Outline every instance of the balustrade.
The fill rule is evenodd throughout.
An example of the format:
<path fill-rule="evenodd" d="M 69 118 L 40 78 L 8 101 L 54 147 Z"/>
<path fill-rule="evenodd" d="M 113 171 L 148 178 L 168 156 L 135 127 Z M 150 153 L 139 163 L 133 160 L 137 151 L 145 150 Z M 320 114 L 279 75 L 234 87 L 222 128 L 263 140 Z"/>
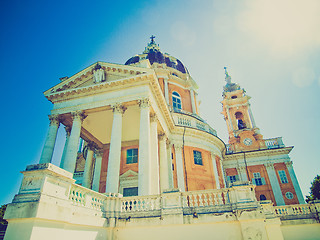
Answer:
<path fill-rule="evenodd" d="M 159 195 L 156 195 L 152 196 L 144 196 L 126 197 L 121 199 L 121 212 L 136 212 L 147 211 L 160 210 L 160 197 Z"/>
<path fill-rule="evenodd" d="M 311 209 L 309 205 L 304 204 L 302 205 L 296 205 L 278 206 L 274 206 L 275 214 L 280 217 L 285 216 L 289 216 L 289 215 L 293 216 L 298 215 L 304 215 L 309 214 L 311 213 Z"/>
<path fill-rule="evenodd" d="M 179 126 L 187 127 L 201 130 L 209 133 L 215 136 L 217 136 L 217 135 L 216 131 L 209 126 L 204 120 L 199 117 L 194 115 L 195 114 L 187 114 L 181 113 L 183 114 L 178 114 L 174 113 L 173 116 L 174 116 L 174 120 L 176 125 Z"/>
<path fill-rule="evenodd" d="M 195 191 L 182 193 L 183 197 L 183 207 L 208 207 L 213 206 L 226 205 L 230 204 L 228 194 L 226 189 L 222 189 L 218 190 L 213 190 Z"/>
<path fill-rule="evenodd" d="M 71 200 L 73 205 L 82 206 L 89 208 L 98 210 L 102 210 L 106 196 L 76 184 L 75 184 L 71 186 L 69 197 L 69 200 Z"/>
<path fill-rule="evenodd" d="M 267 148 L 267 149 L 271 149 L 285 147 L 285 146 L 282 141 L 282 137 L 278 137 L 278 138 L 265 139 L 265 144 Z"/>

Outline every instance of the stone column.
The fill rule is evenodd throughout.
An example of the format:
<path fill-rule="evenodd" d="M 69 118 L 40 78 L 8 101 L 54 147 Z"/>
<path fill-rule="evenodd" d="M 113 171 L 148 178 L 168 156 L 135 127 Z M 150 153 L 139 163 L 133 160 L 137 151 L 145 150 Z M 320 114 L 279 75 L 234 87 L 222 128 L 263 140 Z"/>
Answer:
<path fill-rule="evenodd" d="M 212 151 L 211 154 L 212 162 L 214 174 L 216 184 L 216 188 L 219 189 L 221 188 L 220 184 L 218 171 L 217 167 L 218 167 L 216 163 L 215 155 Z"/>
<path fill-rule="evenodd" d="M 160 188 L 162 193 L 165 190 L 170 188 L 169 185 L 169 167 L 167 149 L 166 142 L 166 138 L 164 133 L 161 133 L 159 136 L 159 142 L 160 160 Z"/>
<path fill-rule="evenodd" d="M 66 139 L 63 152 L 61 159 L 60 165 L 61 166 L 59 167 L 64 169 L 65 155 L 66 157 L 67 148 L 70 136 L 71 130 L 72 129 L 68 126 L 65 126 L 66 135 Z"/>
<path fill-rule="evenodd" d="M 95 159 L 94 173 L 92 186 L 92 190 L 99 192 L 100 180 L 101 168 L 103 153 L 104 152 L 100 150 L 96 150 L 95 153 Z"/>
<path fill-rule="evenodd" d="M 296 176 L 292 165 L 292 161 L 288 162 L 285 162 L 287 168 L 293 185 L 299 202 L 301 204 L 305 204 L 304 198 L 301 190 Z"/>
<path fill-rule="evenodd" d="M 150 127 L 150 135 L 151 147 L 150 145 L 151 153 L 151 159 L 150 157 L 151 163 L 151 172 L 152 177 L 151 180 L 152 180 L 151 185 L 151 194 L 160 194 L 160 190 L 159 171 L 159 161 L 158 142 L 157 123 L 157 116 L 153 113 L 150 117 L 150 122 L 151 120 Z"/>
<path fill-rule="evenodd" d="M 169 140 L 169 139 L 166 140 L 167 154 L 167 161 L 168 165 L 167 166 L 168 170 L 169 184 L 169 189 L 175 188 L 174 187 L 173 175 L 172 160 L 172 144 Z"/>
<path fill-rule="evenodd" d="M 84 175 L 83 173 L 82 187 L 83 186 L 91 189 L 92 176 L 93 164 L 93 159 L 94 147 L 94 143 L 91 142 L 87 144 L 88 152 L 87 150 L 87 155 L 85 161 Z"/>
<path fill-rule="evenodd" d="M 112 106 L 113 112 L 113 119 L 110 146 L 107 175 L 106 186 L 106 193 L 118 193 L 119 191 L 119 178 L 120 168 L 121 148 L 122 126 L 122 116 L 124 112 L 126 109 L 123 105 L 119 104 L 116 104 Z"/>
<path fill-rule="evenodd" d="M 139 141 L 139 151 L 138 170 L 139 168 L 138 177 L 138 196 L 149 195 L 151 194 L 151 167 L 150 136 L 150 103 L 148 98 L 139 101 L 140 111 L 140 118 Z"/>
<path fill-rule="evenodd" d="M 192 111 L 195 115 L 196 113 L 196 108 L 195 99 L 194 90 L 192 89 L 190 89 L 190 94 L 192 107 Z"/>
<path fill-rule="evenodd" d="M 245 166 L 241 166 L 237 167 L 237 169 L 239 176 L 240 181 L 248 181 L 247 171 Z"/>
<path fill-rule="evenodd" d="M 72 173 L 74 173 L 75 169 L 77 156 L 79 140 L 81 131 L 81 128 L 82 122 L 85 117 L 83 112 L 81 111 L 77 111 L 72 113 L 72 117 L 73 121 L 72 128 L 68 143 L 67 150 L 65 157 L 64 164 L 64 169 Z"/>
<path fill-rule="evenodd" d="M 50 124 L 49 128 L 45 142 L 40 159 L 39 164 L 46 163 L 50 163 L 52 159 L 54 148 L 56 140 L 57 133 L 59 126 L 60 122 L 59 121 L 59 116 L 57 115 L 49 115 Z"/>
<path fill-rule="evenodd" d="M 277 206 L 285 205 L 285 204 L 280 186 L 277 178 L 273 163 L 266 163 L 268 164 L 264 164 L 266 168 L 271 185 L 272 189 L 275 199 Z"/>
<path fill-rule="evenodd" d="M 178 188 L 180 188 L 182 192 L 185 192 L 185 185 L 184 168 L 183 160 L 182 149 L 182 145 L 176 144 L 174 144 L 176 160 L 177 176 L 177 177 Z"/>
<path fill-rule="evenodd" d="M 168 82 L 168 78 L 164 78 L 164 88 L 165 98 L 168 105 L 169 105 L 169 97 Z"/>

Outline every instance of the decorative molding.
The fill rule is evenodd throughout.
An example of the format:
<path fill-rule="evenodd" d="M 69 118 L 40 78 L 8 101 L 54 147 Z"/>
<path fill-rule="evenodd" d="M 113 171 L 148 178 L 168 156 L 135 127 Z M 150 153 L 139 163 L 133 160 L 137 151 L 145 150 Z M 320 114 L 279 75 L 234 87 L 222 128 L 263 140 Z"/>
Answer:
<path fill-rule="evenodd" d="M 263 165 L 265 166 L 267 170 L 275 170 L 274 165 L 273 163 L 267 163 Z"/>
<path fill-rule="evenodd" d="M 288 168 L 292 168 L 293 166 L 293 162 L 291 161 L 287 162 L 285 162 L 286 167 Z"/>
<path fill-rule="evenodd" d="M 121 103 L 117 103 L 113 105 L 111 105 L 111 107 L 114 113 L 117 113 L 124 114 L 125 110 L 126 112 L 127 107 L 126 107 Z"/>
<path fill-rule="evenodd" d="M 149 98 L 145 98 L 138 101 L 138 103 L 140 108 L 145 108 L 150 107 L 150 102 Z"/>

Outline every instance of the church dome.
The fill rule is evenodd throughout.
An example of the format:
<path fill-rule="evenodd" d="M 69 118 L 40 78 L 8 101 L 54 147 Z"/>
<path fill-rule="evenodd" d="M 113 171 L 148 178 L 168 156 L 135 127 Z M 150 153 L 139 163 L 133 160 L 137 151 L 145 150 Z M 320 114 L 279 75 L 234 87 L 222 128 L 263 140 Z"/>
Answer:
<path fill-rule="evenodd" d="M 154 40 L 154 36 L 151 36 L 151 41 L 145 49 L 145 51 L 141 54 L 132 57 L 126 61 L 125 65 L 128 65 L 135 64 L 141 61 L 141 60 L 148 59 L 151 65 L 154 63 L 164 64 L 168 67 L 173 68 L 181 72 L 182 73 L 188 73 L 187 69 L 180 60 L 172 56 L 171 56 L 167 53 L 161 53 L 159 45 L 156 44 Z"/>

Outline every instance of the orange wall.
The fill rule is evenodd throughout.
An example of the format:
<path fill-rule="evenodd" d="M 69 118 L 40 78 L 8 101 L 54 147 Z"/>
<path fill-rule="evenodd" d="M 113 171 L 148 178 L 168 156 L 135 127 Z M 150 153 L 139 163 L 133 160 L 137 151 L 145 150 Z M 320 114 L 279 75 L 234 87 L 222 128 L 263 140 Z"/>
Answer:
<path fill-rule="evenodd" d="M 132 145 L 134 146 L 122 147 L 121 150 L 120 171 L 120 175 L 121 175 L 129 170 L 131 170 L 137 172 L 138 172 L 138 163 L 126 164 L 126 157 L 127 149 L 136 148 L 138 149 L 138 145 Z M 106 149 L 103 155 L 102 162 L 101 170 L 100 181 L 99 192 L 104 193 L 106 189 L 106 182 L 108 163 L 109 149 Z"/>
<path fill-rule="evenodd" d="M 277 177 L 284 200 L 286 205 L 295 204 L 299 204 L 295 190 L 287 168 L 285 164 L 286 163 L 275 163 L 274 165 Z M 282 184 L 278 172 L 280 170 L 285 170 L 286 176 L 288 180 L 288 183 Z M 293 199 L 287 199 L 285 195 L 286 193 L 287 192 L 291 192 L 293 195 Z"/>
<path fill-rule="evenodd" d="M 158 81 L 162 91 L 163 95 L 165 95 L 164 90 L 164 79 L 162 78 L 158 78 Z"/>
<path fill-rule="evenodd" d="M 185 162 L 187 174 L 186 182 L 189 186 L 186 186 L 186 190 L 190 191 L 197 190 L 212 189 L 216 189 L 216 185 L 212 164 L 211 153 L 208 151 L 198 148 L 186 146 L 184 148 Z M 198 165 L 194 163 L 193 149 L 194 150 L 201 152 L 203 165 Z"/>
<path fill-rule="evenodd" d="M 276 206 L 274 196 L 268 175 L 266 169 L 264 165 L 256 165 L 254 166 L 248 166 L 249 178 L 251 180 L 252 180 L 254 171 L 255 172 L 259 172 L 261 176 L 261 177 L 265 179 L 266 185 L 256 186 L 255 191 L 257 200 L 260 200 L 260 195 L 262 194 L 266 196 L 267 200 L 271 200 Z"/>
<path fill-rule="evenodd" d="M 182 106 L 182 110 L 184 110 L 192 113 L 192 107 L 190 95 L 190 91 L 186 89 L 181 88 L 176 85 L 169 83 L 168 82 L 169 96 L 169 101 L 171 106 L 172 104 L 172 92 L 176 91 L 181 96 Z"/>

